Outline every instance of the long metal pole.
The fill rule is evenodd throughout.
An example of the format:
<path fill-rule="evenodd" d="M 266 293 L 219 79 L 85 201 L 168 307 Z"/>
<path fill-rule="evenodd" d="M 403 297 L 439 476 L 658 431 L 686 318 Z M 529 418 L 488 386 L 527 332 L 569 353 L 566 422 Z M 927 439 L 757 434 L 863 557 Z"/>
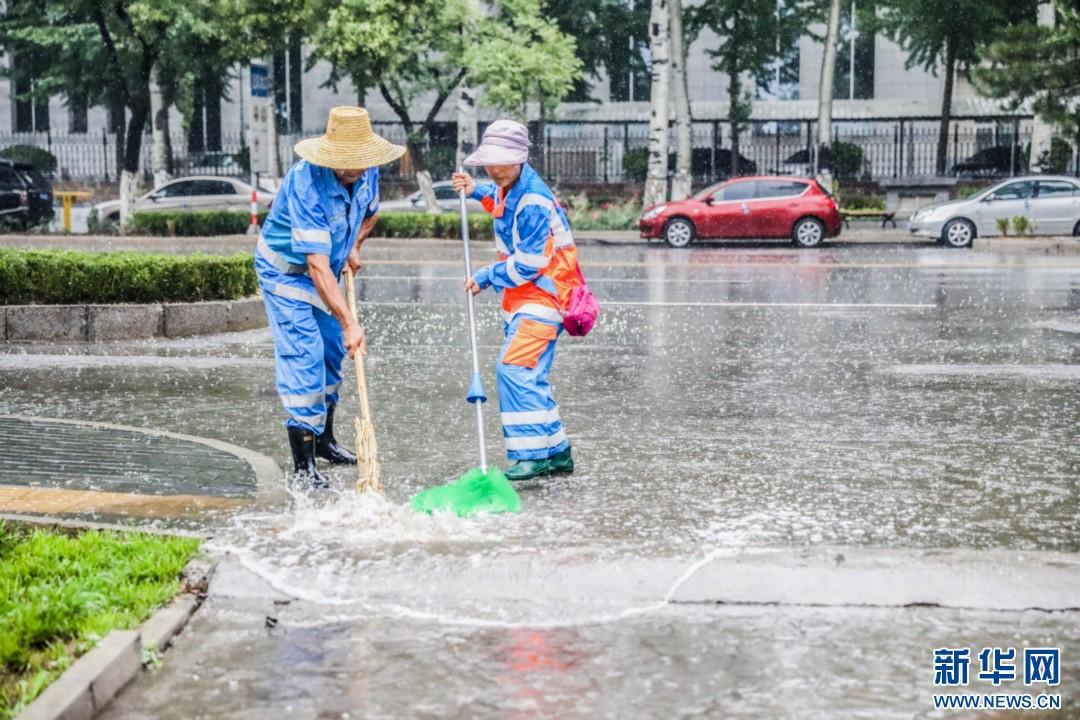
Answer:
<path fill-rule="evenodd" d="M 476 324 L 473 294 L 471 290 L 466 290 L 469 327 L 469 334 L 474 385 L 480 377 Z M 461 225 L 464 253 L 465 277 L 472 278 L 469 240 L 469 230 L 466 195 L 463 188 L 459 193 Z M 483 414 L 483 397 L 471 398 L 476 409 L 477 427 L 481 470 L 487 472 L 486 447 Z"/>

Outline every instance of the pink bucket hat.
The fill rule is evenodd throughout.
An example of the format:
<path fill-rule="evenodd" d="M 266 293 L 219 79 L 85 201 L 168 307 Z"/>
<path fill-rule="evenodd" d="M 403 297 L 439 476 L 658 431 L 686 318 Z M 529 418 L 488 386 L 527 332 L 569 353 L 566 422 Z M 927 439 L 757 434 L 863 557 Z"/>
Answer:
<path fill-rule="evenodd" d="M 512 120 L 501 119 L 493 122 L 484 132 L 480 146 L 464 160 L 464 165 L 472 167 L 494 165 L 524 164 L 528 159 L 530 145 L 528 130 L 523 124 Z"/>

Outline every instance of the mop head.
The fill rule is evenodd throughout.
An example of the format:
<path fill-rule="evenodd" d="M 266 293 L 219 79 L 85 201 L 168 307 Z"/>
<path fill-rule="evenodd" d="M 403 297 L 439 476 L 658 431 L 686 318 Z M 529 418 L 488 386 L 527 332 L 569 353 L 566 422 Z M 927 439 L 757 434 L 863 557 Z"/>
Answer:
<path fill-rule="evenodd" d="M 430 514 L 437 510 L 450 510 L 460 517 L 466 517 L 479 513 L 520 512 L 520 499 L 517 493 L 502 471 L 494 467 L 489 467 L 486 473 L 480 468 L 474 468 L 457 480 L 447 484 L 427 489 L 414 496 L 411 501 L 412 509 Z"/>
<path fill-rule="evenodd" d="M 373 424 L 369 421 L 362 420 L 358 418 L 355 421 L 357 439 L 356 443 L 358 462 L 358 475 L 357 492 L 384 492 L 380 479 L 381 468 L 377 458 L 377 449 Z"/>

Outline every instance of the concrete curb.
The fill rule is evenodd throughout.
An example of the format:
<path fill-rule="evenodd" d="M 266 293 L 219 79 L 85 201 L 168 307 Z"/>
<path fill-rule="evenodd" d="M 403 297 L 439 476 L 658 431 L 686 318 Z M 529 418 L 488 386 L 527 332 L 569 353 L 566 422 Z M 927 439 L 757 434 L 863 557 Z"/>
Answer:
<path fill-rule="evenodd" d="M 96 342 L 164 337 L 171 338 L 242 331 L 265 327 L 267 323 L 261 295 L 238 300 L 185 303 L 91 305 L 34 305 L 0 306 L 0 341 L 75 341 Z"/>
<path fill-rule="evenodd" d="M 972 247 L 973 251 L 1006 254 L 1031 255 L 1080 255 L 1080 238 L 1069 236 L 1052 236 L 1048 237 L 1018 238 L 1000 237 L 975 238 Z"/>
<path fill-rule="evenodd" d="M 196 595 L 189 592 L 192 587 L 207 587 L 215 566 L 196 556 L 183 570 L 186 591 L 181 593 L 168 605 L 154 613 L 138 630 L 114 630 L 52 683 L 39 697 L 17 716 L 16 720 L 90 720 L 97 714 L 138 675 L 143 666 L 144 652 L 162 652 L 182 629 L 201 604 L 203 594 Z"/>

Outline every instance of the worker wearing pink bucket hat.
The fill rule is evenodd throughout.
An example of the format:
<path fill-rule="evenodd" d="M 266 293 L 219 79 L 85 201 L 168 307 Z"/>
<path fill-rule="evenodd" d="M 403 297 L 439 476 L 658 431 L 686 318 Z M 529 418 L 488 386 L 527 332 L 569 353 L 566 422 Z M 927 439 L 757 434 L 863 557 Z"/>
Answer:
<path fill-rule="evenodd" d="M 468 167 L 484 167 L 493 182 L 477 183 L 468 173 L 454 173 L 453 182 L 456 190 L 464 190 L 493 216 L 498 261 L 477 271 L 465 284 L 474 295 L 490 287 L 501 293 L 505 341 L 497 363 L 498 392 L 504 438 L 512 465 L 505 474 L 510 480 L 519 481 L 542 476 L 573 473 L 574 465 L 569 442 L 548 380 L 558 338 L 564 329 L 564 313 L 576 288 L 585 285 L 577 262 L 577 251 L 565 213 L 556 200 L 555 195 L 528 162 L 530 143 L 527 128 L 514 120 L 495 120 L 485 131 L 480 145 L 463 163 Z"/>

